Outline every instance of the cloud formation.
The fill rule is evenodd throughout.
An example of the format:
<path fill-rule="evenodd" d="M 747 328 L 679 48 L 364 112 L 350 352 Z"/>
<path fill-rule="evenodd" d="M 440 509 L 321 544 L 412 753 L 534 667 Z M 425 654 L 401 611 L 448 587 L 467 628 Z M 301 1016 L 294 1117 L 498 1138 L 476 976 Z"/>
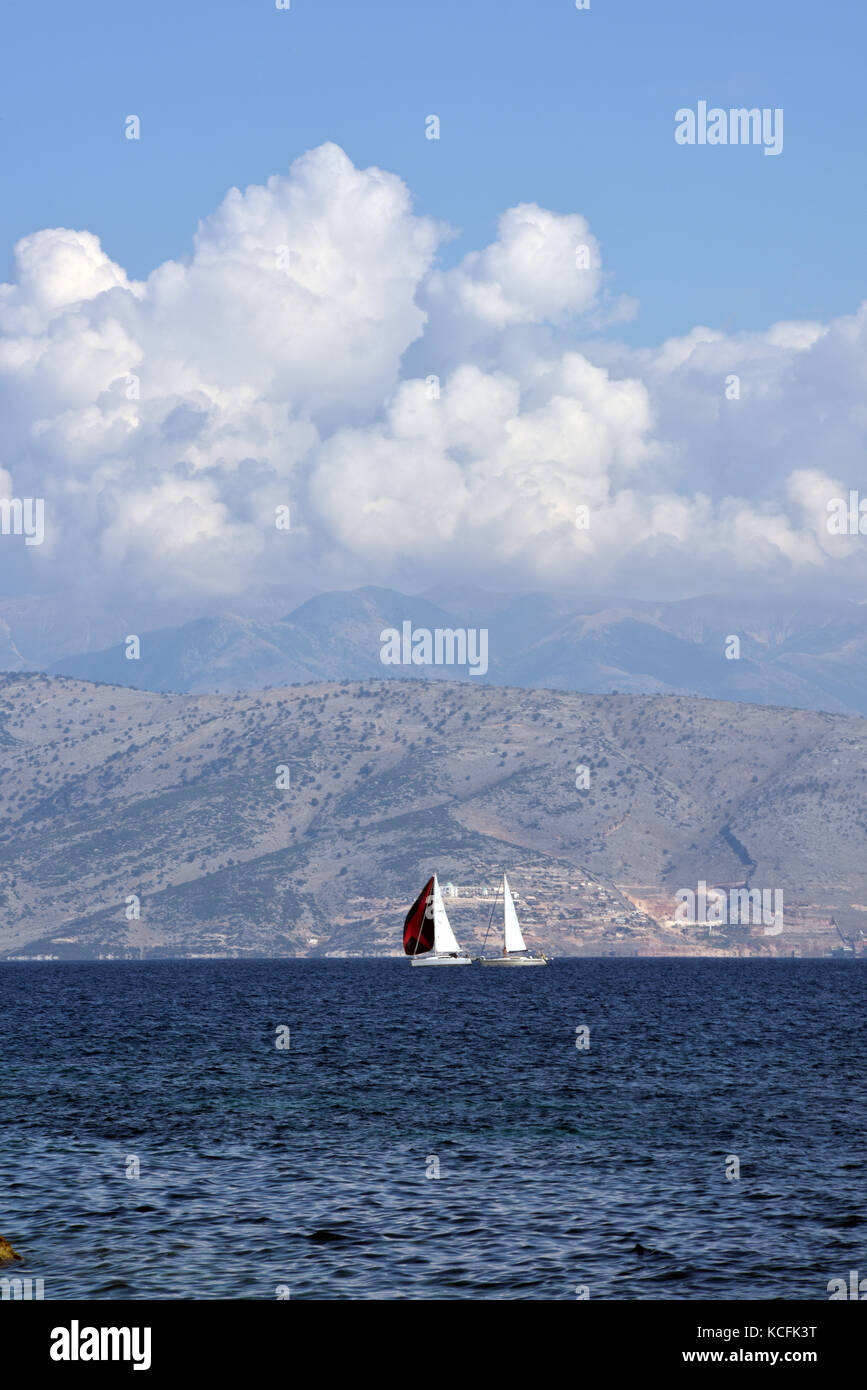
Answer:
<path fill-rule="evenodd" d="M 867 578 L 867 537 L 829 534 L 826 502 L 858 485 L 867 419 L 867 307 L 828 324 L 782 323 L 758 334 L 725 335 L 702 327 L 653 349 L 629 349 L 598 329 L 633 312 L 634 302 L 611 299 L 600 247 L 581 214 L 559 215 L 529 203 L 503 212 L 494 242 L 444 270 L 436 259 L 450 229 L 416 213 L 402 180 L 378 169 L 357 170 L 339 147 L 324 144 L 260 187 L 232 191 L 196 231 L 190 259 L 163 263 L 143 282 L 132 282 L 89 231 L 44 230 L 18 242 L 14 283 L 0 286 L 0 495 L 46 498 L 46 541 L 40 548 L 0 535 L 0 574 L 8 592 L 47 587 L 185 602 L 227 600 L 264 583 L 316 587 L 383 582 L 419 589 L 446 578 L 510 587 L 562 587 L 672 596 L 719 589 L 830 583 L 857 594 Z M 280 506 L 291 509 L 291 530 L 274 524 Z"/>

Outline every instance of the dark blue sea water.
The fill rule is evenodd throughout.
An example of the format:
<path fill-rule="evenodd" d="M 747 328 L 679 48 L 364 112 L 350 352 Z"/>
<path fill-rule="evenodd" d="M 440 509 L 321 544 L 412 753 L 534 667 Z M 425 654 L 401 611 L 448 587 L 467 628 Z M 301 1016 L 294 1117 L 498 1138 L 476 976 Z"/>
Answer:
<path fill-rule="evenodd" d="M 827 1280 L 867 1266 L 863 1025 L 867 962 L 584 960 L 531 971 L 412 970 L 405 961 L 0 965 L 0 1232 L 26 1259 L 13 1273 L 44 1278 L 47 1298 L 274 1298 L 281 1285 L 295 1298 L 571 1299 L 586 1285 L 591 1299 L 826 1299 Z M 590 1025 L 590 1050 L 575 1049 L 577 1026 Z M 290 1027 L 289 1050 L 274 1046 L 279 1024 Z M 726 1180 L 727 1154 L 739 1159 L 740 1179 Z M 139 1158 L 140 1177 L 126 1177 L 129 1157 Z"/>

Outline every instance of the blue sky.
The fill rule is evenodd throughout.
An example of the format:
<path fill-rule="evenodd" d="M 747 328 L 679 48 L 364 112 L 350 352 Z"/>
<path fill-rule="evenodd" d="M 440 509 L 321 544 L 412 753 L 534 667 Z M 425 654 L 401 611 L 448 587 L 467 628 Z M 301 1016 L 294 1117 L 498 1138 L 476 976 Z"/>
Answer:
<path fill-rule="evenodd" d="M 267 0 L 150 0 L 143 6 L 96 0 L 81 5 L 2 3 L 0 135 L 5 194 L 0 205 L 0 278 L 10 277 L 12 243 L 39 228 L 61 225 L 96 232 L 108 254 L 138 278 L 169 257 L 186 256 L 197 220 L 217 206 L 229 186 L 262 182 L 312 146 L 334 139 L 360 168 L 374 163 L 405 178 L 419 211 L 451 222 L 462 234 L 442 252 L 444 265 L 492 240 L 498 214 L 523 200 L 588 216 L 616 290 L 639 298 L 640 315 L 616 335 L 638 345 L 704 324 L 731 332 L 792 318 L 827 318 L 854 310 L 864 293 L 864 8 L 831 0 L 736 0 L 717 6 L 657 0 L 591 0 L 590 11 L 577 11 L 571 0 L 436 0 L 296 0 L 283 12 Z M 774 159 L 753 148 L 689 149 L 674 144 L 674 111 L 702 99 L 714 104 L 784 108 L 785 151 Z M 122 121 L 132 112 L 142 119 L 142 140 L 125 141 Z M 424 140 L 424 117 L 433 112 L 443 121 L 440 142 Z"/>

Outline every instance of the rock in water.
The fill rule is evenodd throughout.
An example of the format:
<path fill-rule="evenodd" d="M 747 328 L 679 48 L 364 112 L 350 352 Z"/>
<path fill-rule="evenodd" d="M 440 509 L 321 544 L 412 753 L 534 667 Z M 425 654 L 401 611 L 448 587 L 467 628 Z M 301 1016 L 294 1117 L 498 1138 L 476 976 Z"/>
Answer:
<path fill-rule="evenodd" d="M 11 1245 L 0 1236 L 0 1262 L 11 1260 L 21 1260 L 22 1258 L 11 1246 Z"/>

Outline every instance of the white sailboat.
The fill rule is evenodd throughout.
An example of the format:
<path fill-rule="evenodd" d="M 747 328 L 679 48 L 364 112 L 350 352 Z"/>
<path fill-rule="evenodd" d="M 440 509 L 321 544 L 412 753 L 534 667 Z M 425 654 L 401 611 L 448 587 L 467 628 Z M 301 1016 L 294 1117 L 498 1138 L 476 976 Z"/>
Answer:
<path fill-rule="evenodd" d="M 545 954 L 534 955 L 528 952 L 519 922 L 508 880 L 504 872 L 503 879 L 504 911 L 504 923 L 503 927 L 504 939 L 502 955 L 495 957 L 481 957 L 479 964 L 491 966 L 539 966 L 548 964 Z"/>
<path fill-rule="evenodd" d="M 411 957 L 412 966 L 432 965 L 468 965 L 472 963 L 471 957 L 460 948 L 446 913 L 436 874 L 427 883 L 410 909 L 404 922 L 404 952 Z"/>

